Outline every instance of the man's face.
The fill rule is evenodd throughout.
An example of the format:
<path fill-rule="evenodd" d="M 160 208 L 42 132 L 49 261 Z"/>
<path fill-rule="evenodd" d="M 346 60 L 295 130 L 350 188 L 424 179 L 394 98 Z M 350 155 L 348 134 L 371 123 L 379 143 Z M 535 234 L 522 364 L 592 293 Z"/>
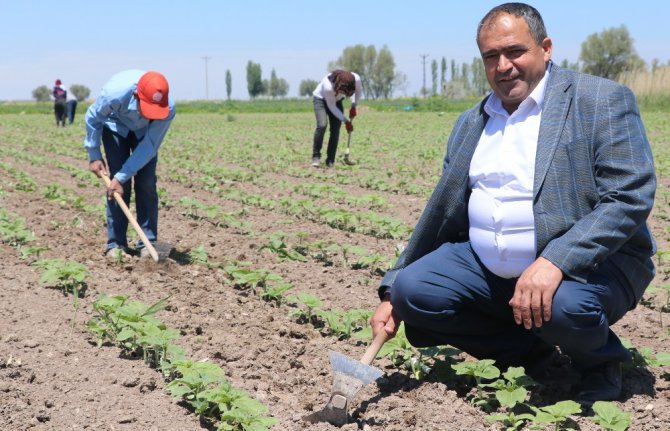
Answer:
<path fill-rule="evenodd" d="M 522 101 L 532 92 L 543 77 L 546 69 L 546 63 L 551 59 L 552 43 L 549 38 L 545 38 L 539 46 L 530 35 L 528 26 L 523 18 L 503 13 L 495 17 L 481 28 L 478 43 L 488 81 L 492 89 L 501 100 L 504 107 L 509 113 L 514 112 Z"/>

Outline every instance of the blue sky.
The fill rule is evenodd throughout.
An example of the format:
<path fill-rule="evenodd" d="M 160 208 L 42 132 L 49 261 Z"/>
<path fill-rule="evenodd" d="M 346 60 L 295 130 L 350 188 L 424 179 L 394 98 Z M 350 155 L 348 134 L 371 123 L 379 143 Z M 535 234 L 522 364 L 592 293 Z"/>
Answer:
<path fill-rule="evenodd" d="M 212 99 L 225 99 L 225 71 L 232 71 L 232 98 L 247 99 L 245 66 L 249 60 L 262 64 L 263 78 L 269 78 L 272 69 L 290 84 L 289 96 L 296 97 L 300 81 L 304 79 L 320 80 L 327 72 L 328 62 L 336 59 L 345 47 L 357 44 L 388 46 L 395 58 L 397 69 L 407 76 L 407 85 L 401 95 L 417 95 L 422 85 L 422 54 L 427 54 L 429 63 L 432 59 L 470 63 L 478 53 L 475 41 L 475 27 L 485 12 L 502 1 L 479 0 L 461 1 L 416 0 L 411 2 L 371 0 L 346 1 L 270 0 L 200 1 L 169 0 L 61 1 L 0 0 L 0 39 L 4 48 L 0 59 L 0 100 L 29 100 L 33 89 L 41 85 L 51 86 L 57 77 L 65 83 L 86 85 L 94 98 L 108 78 L 118 71 L 131 68 L 159 70 L 168 77 L 175 100 Z M 530 2 L 541 13 L 554 44 L 553 60 L 577 61 L 582 43 L 588 35 L 625 24 L 635 42 L 636 51 L 648 64 L 654 57 L 664 63 L 670 60 L 670 37 L 668 31 L 670 4 L 667 0 L 640 0 L 633 2 L 606 0 L 538 0 Z M 426 68 L 426 80 L 430 81 L 430 64 Z M 205 83 L 205 64 L 209 79 Z"/>

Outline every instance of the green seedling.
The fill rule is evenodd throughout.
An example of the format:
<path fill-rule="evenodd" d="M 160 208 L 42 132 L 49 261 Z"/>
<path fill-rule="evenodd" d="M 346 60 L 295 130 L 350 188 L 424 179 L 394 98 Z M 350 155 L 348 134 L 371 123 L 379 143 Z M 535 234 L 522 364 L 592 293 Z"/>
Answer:
<path fill-rule="evenodd" d="M 342 311 L 323 311 L 319 312 L 319 316 L 326 321 L 329 332 L 340 339 L 347 339 L 351 338 L 353 332 L 361 330 L 365 324 L 365 321 L 367 317 L 367 310 L 357 310 Z"/>
<path fill-rule="evenodd" d="M 316 240 L 307 247 L 314 249 L 315 248 L 319 252 L 312 257 L 318 261 L 323 262 L 325 266 L 331 266 L 333 263 L 329 255 L 328 251 L 328 247 L 324 240 Z"/>
<path fill-rule="evenodd" d="M 223 370 L 217 365 L 209 362 L 195 361 L 188 359 L 174 364 L 176 371 L 182 376 L 175 379 L 168 384 L 166 388 L 174 398 L 183 398 L 192 405 L 198 414 L 206 414 L 211 407 L 208 401 L 201 398 L 199 394 L 207 389 L 213 388 L 223 383 L 228 383 L 225 377 Z"/>
<path fill-rule="evenodd" d="M 666 352 L 660 352 L 656 354 L 656 358 L 655 362 L 656 362 L 658 366 L 670 366 L 670 353 Z"/>
<path fill-rule="evenodd" d="M 294 303 L 299 307 L 290 312 L 291 317 L 297 317 L 298 320 L 305 322 L 314 322 L 318 312 L 323 306 L 323 302 L 314 295 L 307 293 L 301 293 L 296 295 L 292 295 L 287 298 L 287 301 Z"/>
<path fill-rule="evenodd" d="M 554 424 L 554 430 L 559 431 L 567 429 L 561 426 L 568 420 L 569 416 L 581 413 L 581 407 L 577 402 L 570 400 L 565 401 L 561 401 L 553 405 L 539 408 L 533 406 L 529 406 L 536 414 L 530 418 L 534 424 Z"/>
<path fill-rule="evenodd" d="M 173 205 L 169 195 L 166 189 L 161 187 L 160 186 L 157 190 L 158 197 L 159 201 L 159 207 L 161 208 L 168 209 L 172 208 Z"/>
<path fill-rule="evenodd" d="M 292 249 L 290 249 L 284 241 L 288 235 L 283 232 L 274 232 L 269 237 L 269 243 L 265 244 L 260 247 L 260 250 L 267 249 L 271 251 L 277 255 L 280 261 L 294 260 L 295 261 L 306 261 L 307 259 L 300 253 Z"/>
<path fill-rule="evenodd" d="M 19 247 L 29 242 L 34 241 L 35 237 L 33 232 L 25 228 L 23 219 L 5 210 L 0 208 L 0 241 L 12 247 Z"/>
<path fill-rule="evenodd" d="M 630 340 L 624 337 L 621 337 L 621 341 L 623 346 L 629 350 L 632 355 L 632 362 L 624 364 L 626 368 L 637 367 L 646 368 L 650 366 L 657 366 L 655 364 L 654 353 L 652 349 L 648 347 L 640 347 L 639 349 L 633 346 Z"/>
<path fill-rule="evenodd" d="M 523 414 L 516 414 L 512 411 L 508 411 L 504 414 L 493 414 L 486 417 L 485 419 L 490 422 L 501 422 L 504 427 L 505 431 L 515 431 L 520 429 L 524 425 L 526 421 L 533 419 L 533 415 L 525 413 Z"/>
<path fill-rule="evenodd" d="M 283 280 L 279 275 L 271 273 L 269 270 L 261 269 L 256 270 L 245 268 L 237 268 L 233 271 L 228 273 L 233 280 L 235 286 L 241 289 L 250 289 L 255 295 L 259 287 L 264 290 L 268 283 L 269 282 L 282 282 Z"/>
<path fill-rule="evenodd" d="M 663 313 L 669 313 L 670 311 L 670 284 L 668 283 L 661 285 L 660 287 L 665 293 L 665 302 L 659 309 L 660 319 L 660 323 L 661 327 L 664 327 L 663 320 Z"/>
<path fill-rule="evenodd" d="M 202 390 L 196 397 L 198 401 L 196 413 L 218 418 L 221 422 L 217 429 L 221 431 L 263 431 L 269 429 L 279 421 L 267 415 L 268 410 L 266 406 L 250 397 L 245 391 L 231 387 L 230 382 L 224 381 L 214 388 Z"/>
<path fill-rule="evenodd" d="M 18 249 L 21 255 L 20 258 L 23 259 L 28 259 L 34 256 L 39 259 L 41 252 L 49 250 L 49 247 L 43 246 L 20 246 Z"/>
<path fill-rule="evenodd" d="M 377 253 L 373 253 L 360 257 L 352 266 L 353 269 L 358 269 L 369 268 L 371 275 L 376 275 L 383 276 L 386 272 L 392 265 L 391 259 L 387 256 Z"/>
<path fill-rule="evenodd" d="M 388 357 L 394 365 L 398 366 L 403 364 L 414 355 L 415 351 L 414 347 L 409 342 L 405 334 L 405 328 L 402 322 L 394 338 L 390 339 L 383 345 L 378 354 L 379 357 Z"/>
<path fill-rule="evenodd" d="M 283 293 L 289 290 L 294 288 L 293 284 L 284 282 L 275 285 L 265 286 L 263 287 L 263 291 L 261 294 L 261 298 L 266 301 L 270 301 L 274 302 L 278 306 L 282 304 L 283 298 Z"/>
<path fill-rule="evenodd" d="M 120 265 L 124 264 L 125 254 L 120 248 L 117 248 L 112 250 L 112 258 L 115 264 Z"/>
<path fill-rule="evenodd" d="M 523 367 L 509 367 L 507 371 L 502 374 L 503 379 L 499 379 L 489 384 L 482 384 L 483 387 L 487 387 L 495 389 L 495 397 L 501 405 L 509 409 L 513 408 L 516 404 L 525 402 L 528 393 L 528 389 L 536 384 L 533 379 L 526 375 Z"/>
<path fill-rule="evenodd" d="M 149 306 L 137 301 L 128 301 L 128 297 L 120 295 L 116 296 L 102 296 L 92 304 L 96 313 L 86 326 L 98 336 L 98 346 L 102 345 L 107 340 L 120 343 L 122 348 L 127 351 L 134 351 L 138 346 L 134 341 L 141 335 L 136 328 L 145 323 L 150 323 L 157 326 L 162 324 L 152 316 L 166 307 L 169 297 L 164 298 Z"/>
<path fill-rule="evenodd" d="M 77 262 L 67 261 L 60 259 L 44 259 L 33 263 L 44 270 L 39 280 L 40 283 L 62 289 L 64 294 L 71 293 L 73 297 L 74 313 L 72 321 L 74 327 L 76 316 L 79 306 L 79 301 L 80 292 L 84 290 L 86 286 L 85 281 L 89 274 L 87 269 L 84 265 Z"/>
<path fill-rule="evenodd" d="M 247 396 L 239 396 L 230 403 L 230 410 L 222 412 L 220 417 L 221 423 L 216 431 L 235 431 L 239 430 L 248 431 L 264 431 L 269 430 L 278 423 L 277 419 L 267 415 L 268 409 L 265 405 Z"/>
<path fill-rule="evenodd" d="M 439 347 L 431 347 L 427 348 L 418 348 L 419 357 L 413 356 L 406 361 L 404 365 L 412 374 L 416 380 L 422 380 L 426 375 L 432 371 L 429 360 L 432 360 L 439 351 Z"/>
<path fill-rule="evenodd" d="M 365 248 L 359 246 L 344 244 L 332 244 L 326 249 L 329 251 L 338 251 L 342 254 L 343 265 L 346 269 L 350 267 L 349 259 L 352 254 L 358 255 L 362 255 L 368 252 Z"/>
<path fill-rule="evenodd" d="M 144 323 L 139 325 L 135 328 L 140 334 L 135 341 L 142 350 L 144 362 L 155 368 L 163 368 L 164 364 L 168 362 L 168 348 L 172 342 L 180 337 L 179 331 L 173 329 L 169 329 L 163 324 L 156 325 L 149 323 Z"/>
<path fill-rule="evenodd" d="M 492 407 L 491 399 L 487 396 L 483 390 L 483 380 L 488 380 L 497 379 L 500 375 L 500 370 L 494 365 L 495 361 L 490 359 L 484 359 L 477 361 L 468 361 L 458 364 L 452 365 L 452 367 L 456 372 L 457 375 L 465 375 L 470 376 L 475 379 L 477 393 L 471 401 L 473 405 L 483 408 L 486 412 L 493 408 Z"/>
<path fill-rule="evenodd" d="M 620 410 L 614 402 L 596 401 L 592 407 L 594 413 L 594 417 L 591 420 L 608 431 L 623 431 L 627 430 L 631 423 L 631 413 Z"/>
<path fill-rule="evenodd" d="M 194 249 L 190 250 L 188 253 L 189 262 L 193 264 L 198 264 L 208 266 L 209 264 L 209 256 L 203 245 L 200 245 Z"/>

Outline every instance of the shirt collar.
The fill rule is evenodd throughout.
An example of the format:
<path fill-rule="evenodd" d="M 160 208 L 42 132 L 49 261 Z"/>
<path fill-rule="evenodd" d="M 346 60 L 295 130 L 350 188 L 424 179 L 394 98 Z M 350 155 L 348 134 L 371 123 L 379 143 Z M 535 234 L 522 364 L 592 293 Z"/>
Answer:
<path fill-rule="evenodd" d="M 541 111 L 545 95 L 547 81 L 551 70 L 552 62 L 550 61 L 547 66 L 546 72 L 541 80 L 535 88 L 524 101 L 522 101 L 521 105 L 525 105 L 528 99 L 534 101 Z M 509 115 L 502 105 L 501 101 L 494 92 L 492 92 L 484 107 L 485 112 L 490 115 L 497 114 Z"/>

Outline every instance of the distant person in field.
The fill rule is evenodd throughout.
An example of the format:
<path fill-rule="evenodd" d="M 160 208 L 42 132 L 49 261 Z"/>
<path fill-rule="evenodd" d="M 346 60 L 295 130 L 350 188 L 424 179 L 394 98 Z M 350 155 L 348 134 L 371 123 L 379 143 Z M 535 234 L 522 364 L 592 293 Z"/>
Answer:
<path fill-rule="evenodd" d="M 114 75 L 102 88 L 100 95 L 88 109 L 85 116 L 86 134 L 84 144 L 89 156 L 89 169 L 100 177 L 103 173 L 111 176 L 112 180 L 107 192 L 107 233 L 106 256 L 115 257 L 118 249 L 124 254 L 129 254 L 126 233 L 129 221 L 113 198 L 114 191 L 121 194 L 128 205 L 131 195 L 131 179 L 134 184 L 137 221 L 149 240 L 155 243 L 158 233 L 158 203 L 156 170 L 158 150 L 175 116 L 175 106 L 169 95 L 169 86 L 165 76 L 155 71 L 128 70 Z M 148 255 L 143 243 L 139 240 L 136 246 L 141 256 Z M 104 148 L 106 163 L 102 159 L 101 144 Z"/>
<path fill-rule="evenodd" d="M 320 166 L 321 151 L 327 126 L 330 122 L 330 131 L 326 159 L 326 167 L 333 167 L 337 150 L 341 125 L 344 121 L 348 134 L 353 131 L 352 121 L 357 116 L 356 107 L 362 96 L 362 86 L 360 77 L 357 73 L 341 70 L 335 70 L 324 77 L 313 92 L 313 103 L 316 120 L 316 127 L 313 140 L 312 166 L 316 167 Z M 343 112 L 343 98 L 353 96 L 348 120 Z"/>
<path fill-rule="evenodd" d="M 560 68 L 551 61 L 552 44 L 538 10 L 524 3 L 507 3 L 494 8 L 479 22 L 476 39 L 492 93 L 457 119 L 447 144 L 442 175 L 408 243 L 394 267 L 386 273 L 378 291 L 381 302 L 371 320 L 374 334 L 384 330 L 392 336 L 404 320 L 407 338 L 415 346 L 452 345 L 480 359 L 495 359 L 499 367 L 524 366 L 531 375 L 540 376 L 556 366 L 557 346 L 581 375 L 573 396 L 587 411 L 595 401 L 619 399 L 622 391 L 622 363 L 631 360 L 631 354 L 610 327 L 638 304 L 655 273 L 652 259 L 657 249 L 646 222 L 653 206 L 656 184 L 652 154 L 633 92 L 616 82 Z"/>
<path fill-rule="evenodd" d="M 65 127 L 66 111 L 66 103 L 67 93 L 66 89 L 62 85 L 62 81 L 59 79 L 57 79 L 54 86 L 52 90 L 52 96 L 54 100 L 54 112 L 57 126 Z"/>
<path fill-rule="evenodd" d="M 70 88 L 64 87 L 66 90 L 66 113 L 69 125 L 71 125 L 74 121 L 77 106 L 78 102 L 76 96 L 72 93 Z"/>

